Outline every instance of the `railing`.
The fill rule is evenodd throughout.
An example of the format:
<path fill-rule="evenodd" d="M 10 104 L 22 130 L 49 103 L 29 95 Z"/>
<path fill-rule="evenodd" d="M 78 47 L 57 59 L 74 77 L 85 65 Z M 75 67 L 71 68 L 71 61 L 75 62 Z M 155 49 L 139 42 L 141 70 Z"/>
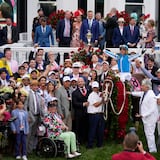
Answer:
<path fill-rule="evenodd" d="M 16 61 L 20 64 L 19 65 L 23 63 L 21 62 L 28 61 L 29 53 L 34 50 L 36 50 L 32 47 L 24 47 L 24 44 L 20 43 L 16 43 L 16 44 L 9 45 L 5 45 L 0 47 L 0 52 L 3 52 L 4 48 L 9 47 L 11 48 L 13 54 L 12 56 L 14 60 L 18 60 Z M 77 51 L 78 48 L 64 47 L 40 47 L 43 48 L 45 52 L 52 51 L 55 53 L 55 58 L 59 52 L 60 55 L 60 64 L 63 65 L 64 61 L 64 53 L 70 53 L 72 51 Z M 160 62 L 160 50 L 156 51 L 154 51 L 157 63 L 158 62 Z M 141 49 L 133 48 L 129 48 L 129 53 L 132 52 L 137 52 L 135 53 L 141 52 Z M 107 48 L 110 49 L 112 52 L 117 53 L 119 52 L 119 48 Z M 147 48 L 146 53 L 152 53 L 152 50 Z"/>

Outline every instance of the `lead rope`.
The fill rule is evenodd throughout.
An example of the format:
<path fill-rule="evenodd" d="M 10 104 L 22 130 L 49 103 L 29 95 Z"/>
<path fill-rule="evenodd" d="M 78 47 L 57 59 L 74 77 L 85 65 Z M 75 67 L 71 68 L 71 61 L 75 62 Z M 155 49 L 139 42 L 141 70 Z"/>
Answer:
<path fill-rule="evenodd" d="M 124 95 L 123 93 L 124 96 L 122 105 L 119 112 L 116 112 L 115 108 L 112 101 L 111 97 L 113 90 L 113 85 L 114 87 L 113 81 L 109 80 L 106 80 L 110 82 L 112 86 L 111 85 L 111 90 L 109 93 L 108 91 L 109 84 L 108 86 L 107 84 L 104 92 L 105 95 L 104 96 L 106 103 L 106 108 L 104 114 L 104 119 L 107 120 L 108 116 L 107 117 L 108 113 L 107 109 L 108 105 L 108 102 L 110 102 L 112 109 L 113 113 L 118 116 L 119 115 L 121 114 L 123 110 L 125 105 L 126 95 L 125 85 L 122 81 L 123 87 L 123 91 Z M 107 98 L 106 96 L 107 94 Z M 108 97 L 108 101 L 107 99 Z M 109 94 L 109 97 L 108 95 Z"/>

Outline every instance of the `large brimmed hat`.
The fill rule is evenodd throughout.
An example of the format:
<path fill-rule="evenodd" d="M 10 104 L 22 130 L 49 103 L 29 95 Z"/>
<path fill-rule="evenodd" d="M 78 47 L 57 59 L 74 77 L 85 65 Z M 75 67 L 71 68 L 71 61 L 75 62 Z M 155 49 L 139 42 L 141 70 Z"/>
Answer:
<path fill-rule="evenodd" d="M 123 22 L 124 24 L 125 21 L 123 17 L 119 17 L 121 18 L 118 18 L 117 22 Z"/>

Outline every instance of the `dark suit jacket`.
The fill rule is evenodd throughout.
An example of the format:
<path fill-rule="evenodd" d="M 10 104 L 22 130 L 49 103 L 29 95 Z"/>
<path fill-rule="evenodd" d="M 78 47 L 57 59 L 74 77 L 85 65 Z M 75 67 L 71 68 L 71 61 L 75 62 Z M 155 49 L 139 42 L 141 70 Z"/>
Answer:
<path fill-rule="evenodd" d="M 41 25 L 39 26 L 37 26 L 35 32 L 34 44 L 38 43 L 40 47 L 50 47 L 50 45 L 49 36 L 51 39 L 51 44 L 54 45 L 54 38 L 53 34 L 52 29 L 50 26 L 46 25 L 46 30 L 43 34 L 41 27 Z"/>
<path fill-rule="evenodd" d="M 134 29 L 133 35 L 131 35 L 130 25 L 129 27 L 129 25 L 125 27 L 124 36 L 125 40 L 125 44 L 129 43 L 128 42 L 132 43 L 136 43 L 137 44 L 140 38 L 140 34 L 138 26 L 135 26 Z"/>
<path fill-rule="evenodd" d="M 88 32 L 89 28 L 88 19 L 84 19 L 86 20 L 83 20 L 81 27 L 80 34 L 80 38 L 83 42 L 87 43 L 87 40 L 86 35 Z M 99 22 L 95 20 L 93 20 L 91 28 L 92 38 L 91 37 L 91 42 L 94 43 L 96 39 L 98 42 L 99 32 Z"/>
<path fill-rule="evenodd" d="M 87 89 L 87 93 L 84 97 L 82 94 L 79 88 L 77 88 L 74 92 L 73 90 L 72 97 L 72 105 L 75 111 L 75 116 L 78 116 L 76 115 L 81 116 L 82 116 L 86 114 L 87 112 L 87 107 L 84 107 L 83 104 L 85 101 L 86 103 L 89 95 L 89 91 Z"/>
<path fill-rule="evenodd" d="M 13 43 L 16 43 L 19 39 L 19 35 L 17 27 L 13 26 L 11 26 L 12 35 L 12 39 L 11 39 Z M 8 30 L 7 32 L 7 26 L 3 27 L 3 31 L 2 29 L 3 35 L 3 41 L 6 45 L 7 41 L 7 34 Z"/>
<path fill-rule="evenodd" d="M 57 25 L 56 28 L 56 39 L 59 38 L 61 42 L 62 40 L 63 42 L 64 35 L 63 37 L 65 25 L 65 20 L 63 19 L 64 20 L 60 20 Z M 70 20 L 70 39 L 72 36 L 72 24 Z"/>
<path fill-rule="evenodd" d="M 119 27 L 115 27 L 117 28 L 114 28 L 113 34 L 112 41 L 114 47 L 119 47 L 119 45 L 121 45 L 125 43 L 124 38 L 124 27 L 123 30 L 123 34 L 121 35 Z"/>
<path fill-rule="evenodd" d="M 44 70 L 45 70 L 47 65 L 50 63 L 44 60 L 43 61 L 43 67 L 42 65 L 43 69 Z M 36 65 L 35 68 L 38 69 L 38 63 L 36 61 Z"/>
<path fill-rule="evenodd" d="M 151 155 L 148 153 L 144 154 L 136 152 L 122 151 L 121 153 L 115 154 L 112 156 L 112 160 L 155 160 L 155 158 Z"/>
<path fill-rule="evenodd" d="M 108 41 L 112 41 L 113 32 L 114 28 L 116 28 L 118 26 L 117 23 L 117 16 L 113 16 L 107 20 L 106 27 L 106 40 Z"/>
<path fill-rule="evenodd" d="M 151 74 L 156 77 L 157 77 L 156 72 L 158 69 L 158 67 L 154 66 L 153 67 L 151 71 Z M 148 70 L 148 69 L 147 65 L 145 68 Z"/>

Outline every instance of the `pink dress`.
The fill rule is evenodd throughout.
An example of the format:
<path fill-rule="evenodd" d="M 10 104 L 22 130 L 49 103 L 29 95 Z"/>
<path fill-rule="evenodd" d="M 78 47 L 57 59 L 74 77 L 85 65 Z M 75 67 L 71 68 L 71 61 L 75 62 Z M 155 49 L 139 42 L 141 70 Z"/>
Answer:
<path fill-rule="evenodd" d="M 73 47 L 80 47 L 80 32 L 81 24 L 83 23 L 79 22 L 81 23 L 76 22 L 74 23 L 73 24 L 73 29 L 72 38 L 70 46 Z"/>

